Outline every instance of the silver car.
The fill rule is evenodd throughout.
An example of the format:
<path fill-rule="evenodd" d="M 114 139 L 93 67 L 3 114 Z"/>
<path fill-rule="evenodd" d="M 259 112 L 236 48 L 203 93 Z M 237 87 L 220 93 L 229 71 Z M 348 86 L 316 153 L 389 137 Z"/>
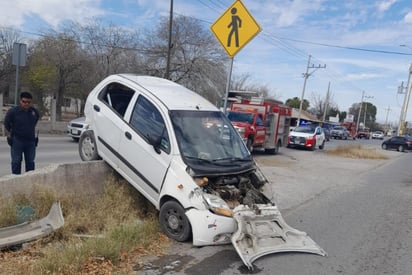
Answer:
<path fill-rule="evenodd" d="M 88 129 L 88 125 L 85 121 L 85 117 L 80 117 L 70 121 L 67 126 L 67 133 L 73 140 L 77 142 L 84 131 Z"/>

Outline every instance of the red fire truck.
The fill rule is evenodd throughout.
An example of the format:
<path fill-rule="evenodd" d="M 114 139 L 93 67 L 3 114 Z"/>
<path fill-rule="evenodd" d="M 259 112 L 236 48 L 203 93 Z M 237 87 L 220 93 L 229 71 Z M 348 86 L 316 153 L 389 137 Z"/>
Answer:
<path fill-rule="evenodd" d="M 284 105 L 279 101 L 271 99 L 262 99 L 258 100 L 255 99 L 251 100 L 242 100 L 242 102 L 236 102 L 232 103 L 228 116 L 234 126 L 238 131 L 244 140 L 248 148 L 251 152 L 255 149 L 260 148 L 271 154 L 276 154 L 281 146 L 287 144 L 292 111 L 292 108 Z"/>

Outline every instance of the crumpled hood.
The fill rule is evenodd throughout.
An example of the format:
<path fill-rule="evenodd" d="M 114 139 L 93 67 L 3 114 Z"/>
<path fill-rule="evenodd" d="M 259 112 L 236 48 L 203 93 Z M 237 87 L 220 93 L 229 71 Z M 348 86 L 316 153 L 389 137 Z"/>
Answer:
<path fill-rule="evenodd" d="M 327 255 L 325 251 L 314 242 L 306 233 L 295 229 L 286 224 L 277 206 L 268 204 L 255 205 L 251 208 L 245 205 L 240 205 L 234 209 L 234 218 L 237 222 L 238 226 L 238 230 L 232 235 L 231 240 L 237 252 L 246 266 L 251 270 L 253 269 L 253 262 L 257 259 L 265 255 L 281 252 L 304 252 L 316 254 L 323 256 Z"/>

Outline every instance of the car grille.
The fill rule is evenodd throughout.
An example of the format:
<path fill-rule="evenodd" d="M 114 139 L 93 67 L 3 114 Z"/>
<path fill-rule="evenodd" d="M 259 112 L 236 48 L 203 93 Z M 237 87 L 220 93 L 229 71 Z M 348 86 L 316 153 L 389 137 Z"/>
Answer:
<path fill-rule="evenodd" d="M 290 138 L 290 142 L 294 144 L 305 144 L 306 142 L 306 138 L 304 137 L 299 137 L 291 136 Z"/>
<path fill-rule="evenodd" d="M 71 127 L 76 128 L 83 128 L 83 124 L 73 123 L 71 123 Z"/>

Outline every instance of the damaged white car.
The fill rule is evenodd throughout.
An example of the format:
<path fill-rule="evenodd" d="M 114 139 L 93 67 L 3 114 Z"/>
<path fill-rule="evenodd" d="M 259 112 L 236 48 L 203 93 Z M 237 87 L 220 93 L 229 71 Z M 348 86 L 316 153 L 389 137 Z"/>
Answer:
<path fill-rule="evenodd" d="M 159 209 L 160 226 L 166 235 L 178 241 L 192 240 L 194 246 L 215 245 L 232 242 L 243 261 L 249 268 L 253 267 L 252 262 L 261 256 L 276 252 L 295 251 L 325 255 L 324 251 L 304 233 L 289 227 L 283 220 L 277 206 L 260 190 L 268 182 L 257 166 L 241 138 L 225 115 L 211 103 L 197 94 L 171 81 L 155 77 L 123 74 L 110 76 L 97 85 L 89 95 L 85 107 L 86 123 L 91 127 L 80 136 L 79 151 L 81 158 L 87 161 L 102 158 Z"/>

